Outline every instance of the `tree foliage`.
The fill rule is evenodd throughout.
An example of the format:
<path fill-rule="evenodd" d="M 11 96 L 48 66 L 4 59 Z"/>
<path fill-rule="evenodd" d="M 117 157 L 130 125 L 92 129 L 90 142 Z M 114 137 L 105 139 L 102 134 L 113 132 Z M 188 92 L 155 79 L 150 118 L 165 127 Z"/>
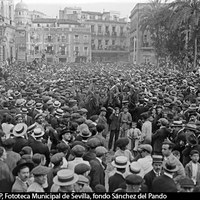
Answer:
<path fill-rule="evenodd" d="M 193 63 L 194 67 L 196 67 L 196 63 L 198 59 L 198 49 L 199 51 L 198 43 L 198 39 L 200 31 L 199 25 L 200 15 L 200 0 L 174 0 L 172 3 L 164 2 L 161 0 L 151 0 L 149 5 L 142 10 L 140 18 L 140 27 L 141 31 L 147 30 L 150 32 L 153 45 L 158 59 L 168 57 L 172 61 L 177 64 L 182 65 L 186 60 Z"/>

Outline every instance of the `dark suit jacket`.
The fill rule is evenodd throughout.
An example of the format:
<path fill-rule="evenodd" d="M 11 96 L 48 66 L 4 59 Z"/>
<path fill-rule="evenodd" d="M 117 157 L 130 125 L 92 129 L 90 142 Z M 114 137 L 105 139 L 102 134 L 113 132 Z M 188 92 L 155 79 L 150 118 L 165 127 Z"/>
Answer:
<path fill-rule="evenodd" d="M 175 183 L 173 179 L 169 177 L 164 174 L 160 176 L 155 178 L 152 184 L 153 193 L 154 192 L 177 192 L 176 184 Z"/>
<path fill-rule="evenodd" d="M 44 154 L 46 158 L 46 162 L 47 160 L 46 164 L 47 166 L 50 162 L 50 154 L 49 149 L 47 145 L 42 143 L 42 142 L 34 140 L 31 140 L 30 144 L 29 145 L 32 149 L 33 150 L 33 154 L 37 153 Z"/>
<path fill-rule="evenodd" d="M 119 130 L 120 128 L 120 119 L 119 114 L 117 117 L 115 114 L 111 114 L 111 116 L 109 117 L 111 121 L 110 126 L 110 130 Z"/>
<path fill-rule="evenodd" d="M 147 187 L 147 192 L 152 192 L 152 185 L 153 181 L 156 177 L 156 175 L 154 171 L 152 170 L 144 176 L 145 184 Z"/>
<path fill-rule="evenodd" d="M 9 168 L 6 163 L 0 160 L 0 192 L 11 192 L 11 190 L 14 180 L 12 173 L 9 169 Z"/>
<path fill-rule="evenodd" d="M 26 123 L 28 127 L 34 123 L 34 122 L 33 118 L 27 115 L 26 120 L 25 118 L 25 123 Z"/>
<path fill-rule="evenodd" d="M 15 137 L 15 143 L 13 147 L 13 151 L 19 153 L 23 147 L 28 146 L 28 140 L 24 138 L 20 137 Z"/>
<path fill-rule="evenodd" d="M 152 136 L 153 149 L 155 154 L 161 154 L 162 156 L 162 144 L 165 139 L 169 136 L 170 132 L 166 127 L 161 127 L 163 128 L 158 129 Z"/>
<path fill-rule="evenodd" d="M 125 183 L 125 180 L 123 176 L 117 173 L 114 174 L 114 175 L 110 177 L 108 182 L 109 186 L 109 192 L 115 192 L 113 191 L 119 188 L 119 186 L 123 183 Z"/>
<path fill-rule="evenodd" d="M 103 168 L 99 160 L 95 158 L 96 159 L 94 159 L 90 161 L 91 169 L 90 173 L 89 175 L 91 179 L 90 184 L 91 188 L 94 190 L 96 185 L 99 184 L 106 186 L 105 185 L 105 173 Z"/>

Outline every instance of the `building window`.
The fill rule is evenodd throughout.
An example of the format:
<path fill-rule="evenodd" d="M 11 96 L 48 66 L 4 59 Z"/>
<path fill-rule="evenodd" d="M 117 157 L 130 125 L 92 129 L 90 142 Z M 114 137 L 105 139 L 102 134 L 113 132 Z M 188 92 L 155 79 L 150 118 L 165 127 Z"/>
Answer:
<path fill-rule="evenodd" d="M 149 45 L 147 38 L 147 37 L 146 33 L 144 36 L 143 34 L 143 45 L 144 47 L 148 47 Z"/>
<path fill-rule="evenodd" d="M 51 36 L 48 36 L 48 42 L 51 42 L 52 40 Z"/>
<path fill-rule="evenodd" d="M 62 42 L 65 42 L 65 36 L 62 36 L 61 39 Z"/>
<path fill-rule="evenodd" d="M 117 21 L 118 18 L 115 14 L 113 17 L 114 21 Z"/>
<path fill-rule="evenodd" d="M 77 14 L 77 11 L 73 11 L 73 14 Z"/>
<path fill-rule="evenodd" d="M 112 40 L 112 45 L 115 45 L 115 40 Z"/>
<path fill-rule="evenodd" d="M 116 31 L 116 27 L 114 25 L 112 28 L 112 32 L 115 32 Z"/>
<path fill-rule="evenodd" d="M 38 27 L 40 27 L 40 24 L 37 24 Z"/>
<path fill-rule="evenodd" d="M 75 49 L 75 55 L 78 56 L 79 54 L 79 47 L 76 46 Z"/>
<path fill-rule="evenodd" d="M 95 29 L 94 25 L 91 25 L 91 32 L 94 32 L 94 27 Z"/>
<path fill-rule="evenodd" d="M 46 52 L 50 54 L 53 54 L 53 47 L 51 46 L 47 46 L 47 48 Z"/>
<path fill-rule="evenodd" d="M 123 27 L 120 27 L 120 35 L 123 35 Z"/>
<path fill-rule="evenodd" d="M 61 46 L 60 49 L 60 51 L 61 55 L 65 55 L 65 46 Z"/>
<path fill-rule="evenodd" d="M 39 53 L 39 46 L 35 46 L 35 52 L 36 54 Z"/>
<path fill-rule="evenodd" d="M 102 49 L 102 40 L 98 40 L 98 49 Z"/>
<path fill-rule="evenodd" d="M 107 46 L 109 44 L 109 40 L 105 40 L 105 45 Z"/>
<path fill-rule="evenodd" d="M 74 37 L 76 41 L 77 40 L 79 39 L 79 35 L 75 35 Z"/>
<path fill-rule="evenodd" d="M 87 40 L 88 38 L 88 36 L 86 35 L 84 35 L 84 40 Z"/>
<path fill-rule="evenodd" d="M 21 15 L 21 12 L 18 12 L 19 15 Z"/>
<path fill-rule="evenodd" d="M 101 33 L 102 26 L 98 26 L 98 33 Z"/>
<path fill-rule="evenodd" d="M 12 8 L 13 7 L 9 6 L 9 19 L 13 18 L 12 17 Z"/>
<path fill-rule="evenodd" d="M 88 51 L 88 47 L 84 47 L 84 51 L 85 57 L 87 55 Z"/>

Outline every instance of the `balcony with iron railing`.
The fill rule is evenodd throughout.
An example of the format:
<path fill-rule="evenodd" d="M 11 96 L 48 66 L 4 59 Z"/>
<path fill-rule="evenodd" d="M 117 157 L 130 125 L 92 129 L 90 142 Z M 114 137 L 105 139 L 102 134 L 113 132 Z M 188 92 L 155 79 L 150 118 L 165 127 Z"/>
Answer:
<path fill-rule="evenodd" d="M 112 36 L 117 36 L 117 32 L 112 32 Z"/>
<path fill-rule="evenodd" d="M 113 51 L 120 52 L 118 51 L 124 52 L 128 52 L 129 50 L 129 48 L 125 46 L 115 45 L 108 45 L 104 46 L 102 45 L 98 45 L 97 47 L 93 44 L 91 47 L 92 50 L 95 51 L 105 51 L 110 52 L 108 51 Z"/>
<path fill-rule="evenodd" d="M 75 27 L 77 28 L 72 28 L 72 32 L 78 32 L 82 33 L 83 32 L 90 33 L 91 28 L 90 30 L 90 28 L 80 27 Z"/>
<path fill-rule="evenodd" d="M 55 42 L 55 39 L 54 38 L 48 39 L 50 38 L 45 38 L 44 42 L 47 43 L 51 43 Z"/>
<path fill-rule="evenodd" d="M 60 51 L 58 51 L 57 54 L 59 56 L 67 56 L 68 55 L 68 51 L 62 50 Z"/>
<path fill-rule="evenodd" d="M 54 53 L 54 50 L 45 50 L 45 54 L 50 55 L 54 55 L 55 51 Z"/>

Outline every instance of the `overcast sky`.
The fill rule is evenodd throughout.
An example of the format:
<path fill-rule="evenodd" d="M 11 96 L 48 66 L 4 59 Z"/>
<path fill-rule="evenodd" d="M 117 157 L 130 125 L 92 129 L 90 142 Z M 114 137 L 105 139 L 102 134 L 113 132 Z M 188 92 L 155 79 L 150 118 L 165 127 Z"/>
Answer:
<path fill-rule="evenodd" d="M 136 3 L 140 3 L 149 2 L 149 0 L 23 0 L 23 2 L 27 4 L 29 8 L 29 10 L 37 10 L 43 12 L 49 16 L 54 17 L 58 16 L 59 15 L 59 11 L 60 9 L 64 9 L 66 7 L 72 7 L 77 6 L 75 7 L 80 7 L 85 11 L 96 11 L 100 12 L 105 11 L 120 11 L 121 17 L 129 17 L 130 15 L 131 10 L 132 10 Z M 21 1 L 22 0 L 14 0 L 15 5 Z"/>

